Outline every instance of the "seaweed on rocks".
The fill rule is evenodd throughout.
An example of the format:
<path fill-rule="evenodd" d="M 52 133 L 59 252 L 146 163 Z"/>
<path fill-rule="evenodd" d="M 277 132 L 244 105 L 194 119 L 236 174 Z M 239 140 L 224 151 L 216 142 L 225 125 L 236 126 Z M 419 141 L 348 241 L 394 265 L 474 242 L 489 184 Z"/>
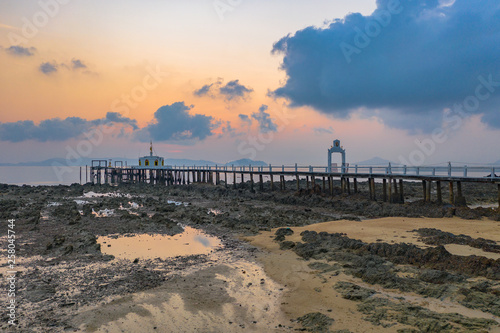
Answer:
<path fill-rule="evenodd" d="M 449 232 L 445 232 L 434 228 L 422 228 L 418 229 L 412 230 L 412 232 L 417 232 L 421 236 L 421 240 L 426 244 L 431 245 L 443 245 L 452 244 L 465 245 L 476 248 L 480 249 L 487 252 L 500 253 L 500 246 L 495 241 L 482 238 L 473 238 L 467 235 L 459 234 L 461 235 L 455 235 Z"/>
<path fill-rule="evenodd" d="M 313 313 L 309 313 L 296 319 L 308 332 L 322 333 L 325 332 L 330 332 L 329 328 L 335 320 L 319 312 L 315 312 Z"/>
<path fill-rule="evenodd" d="M 302 240 L 306 243 L 297 243 L 294 250 L 297 254 L 305 259 L 313 258 L 318 259 L 327 258 L 339 250 L 348 250 L 358 255 L 373 255 L 386 258 L 395 264 L 407 264 L 430 269 L 443 270 L 451 271 L 472 276 L 483 276 L 491 279 L 500 280 L 500 260 L 496 260 L 477 256 L 459 256 L 451 254 L 442 246 L 422 249 L 415 245 L 404 243 L 395 244 L 381 243 L 365 243 L 359 240 L 351 239 L 344 234 L 335 233 L 329 234 L 324 232 L 318 233 L 311 231 L 304 231 L 302 234 Z"/>

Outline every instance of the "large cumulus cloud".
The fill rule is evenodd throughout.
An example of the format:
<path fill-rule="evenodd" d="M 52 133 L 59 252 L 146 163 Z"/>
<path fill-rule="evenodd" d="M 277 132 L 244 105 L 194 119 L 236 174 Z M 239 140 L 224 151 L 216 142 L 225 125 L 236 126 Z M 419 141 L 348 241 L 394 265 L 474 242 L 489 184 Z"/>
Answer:
<path fill-rule="evenodd" d="M 203 140 L 213 134 L 212 130 L 216 125 L 213 117 L 200 114 L 191 115 L 189 112 L 193 106 L 186 106 L 184 102 L 177 102 L 170 105 L 166 105 L 159 108 L 154 115 L 154 122 L 150 124 L 137 133 L 138 140 L 147 141 L 151 139 L 155 141 L 165 141 L 181 143 L 190 142 L 193 140 Z"/>
<path fill-rule="evenodd" d="M 455 103 L 462 103 L 467 96 L 474 95 L 479 82 L 478 76 L 486 78 L 491 75 L 494 82 L 500 82 L 500 71 L 497 63 L 500 58 L 500 3 L 496 0 L 471 1 L 467 0 L 446 1 L 430 0 L 378 0 L 375 12 L 370 17 L 355 13 L 334 21 L 325 28 L 309 27 L 283 38 L 274 44 L 273 52 L 283 54 L 282 68 L 287 74 L 286 84 L 274 91 L 274 96 L 287 98 L 293 106 L 310 106 L 322 112 L 339 117 L 347 117 L 355 110 L 377 110 L 379 116 L 392 126 L 407 128 L 419 127 L 424 129 L 439 122 L 444 108 L 452 108 Z M 500 117 L 494 116 L 499 105 L 500 87 L 473 112 L 487 114 L 483 119 L 493 126 L 500 127 Z"/>

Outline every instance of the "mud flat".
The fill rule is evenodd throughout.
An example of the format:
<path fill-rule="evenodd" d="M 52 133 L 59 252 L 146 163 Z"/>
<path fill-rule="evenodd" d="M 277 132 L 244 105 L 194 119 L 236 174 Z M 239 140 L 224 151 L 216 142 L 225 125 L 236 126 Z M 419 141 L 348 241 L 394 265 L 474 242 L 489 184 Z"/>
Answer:
<path fill-rule="evenodd" d="M 498 211 L 492 208 L 468 208 L 424 203 L 413 197 L 412 184 L 408 184 L 408 203 L 403 205 L 369 201 L 360 182 L 361 193 L 346 197 L 339 193 L 332 198 L 317 191 L 270 191 L 267 183 L 263 192 L 252 192 L 248 183 L 237 189 L 201 184 L 173 187 L 150 186 L 146 184 L 111 186 L 0 186 L 0 220 L 16 219 L 17 326 L 9 326 L 5 314 L 0 325 L 3 332 L 127 332 L 146 331 L 169 332 L 261 332 L 306 330 L 316 332 L 495 332 L 500 315 L 498 263 L 500 234 Z M 0 231 L 0 288 L 7 289 L 7 227 Z M 469 193 L 483 193 L 475 202 L 486 205 L 494 200 L 485 189 L 471 187 Z"/>

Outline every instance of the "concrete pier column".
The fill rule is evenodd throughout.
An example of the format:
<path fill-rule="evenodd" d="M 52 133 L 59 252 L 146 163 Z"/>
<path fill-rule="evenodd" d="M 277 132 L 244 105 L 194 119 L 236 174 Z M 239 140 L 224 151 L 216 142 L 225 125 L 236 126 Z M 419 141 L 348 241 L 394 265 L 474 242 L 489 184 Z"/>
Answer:
<path fill-rule="evenodd" d="M 264 188 L 263 183 L 263 175 L 261 174 L 259 174 L 259 187 L 262 192 Z"/>
<path fill-rule="evenodd" d="M 325 177 L 324 175 L 322 178 L 322 191 L 325 192 L 326 188 L 326 184 Z"/>
<path fill-rule="evenodd" d="M 274 183 L 273 174 L 270 174 L 271 187 L 271 191 L 274 191 Z"/>
<path fill-rule="evenodd" d="M 233 188 L 236 189 L 236 173 L 237 172 L 233 171 Z"/>
<path fill-rule="evenodd" d="M 298 193 L 300 190 L 300 179 L 298 174 L 296 174 L 296 189 Z"/>
<path fill-rule="evenodd" d="M 353 179 L 354 187 L 354 193 L 358 193 L 358 189 L 357 178 L 355 178 Z"/>
<path fill-rule="evenodd" d="M 350 196 L 351 192 L 350 185 L 350 180 L 347 176 L 345 179 L 347 190 L 347 192 Z"/>
<path fill-rule="evenodd" d="M 306 187 L 308 191 L 310 187 L 309 182 L 309 176 L 306 176 Z"/>

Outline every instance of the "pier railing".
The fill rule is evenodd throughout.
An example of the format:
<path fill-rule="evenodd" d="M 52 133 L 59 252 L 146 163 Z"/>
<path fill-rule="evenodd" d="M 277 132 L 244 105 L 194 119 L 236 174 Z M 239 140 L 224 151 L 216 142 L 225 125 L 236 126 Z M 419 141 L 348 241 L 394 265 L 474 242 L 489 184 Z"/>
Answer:
<path fill-rule="evenodd" d="M 164 169 L 176 171 L 194 171 L 252 173 L 257 174 L 261 173 L 266 174 L 274 173 L 277 174 L 294 175 L 298 173 L 303 174 L 314 174 L 325 175 L 329 174 L 347 176 L 345 177 L 360 176 L 386 177 L 409 176 L 440 178 L 489 178 L 496 181 L 500 175 L 500 166 L 454 166 L 450 165 L 446 166 L 411 166 L 399 165 L 375 166 L 355 165 L 341 166 L 328 168 L 327 166 L 300 166 L 296 164 L 295 165 L 241 166 L 228 165 L 220 166 L 216 165 L 196 166 L 171 166 L 155 167 L 147 166 L 119 167 L 123 168 L 146 169 Z"/>

